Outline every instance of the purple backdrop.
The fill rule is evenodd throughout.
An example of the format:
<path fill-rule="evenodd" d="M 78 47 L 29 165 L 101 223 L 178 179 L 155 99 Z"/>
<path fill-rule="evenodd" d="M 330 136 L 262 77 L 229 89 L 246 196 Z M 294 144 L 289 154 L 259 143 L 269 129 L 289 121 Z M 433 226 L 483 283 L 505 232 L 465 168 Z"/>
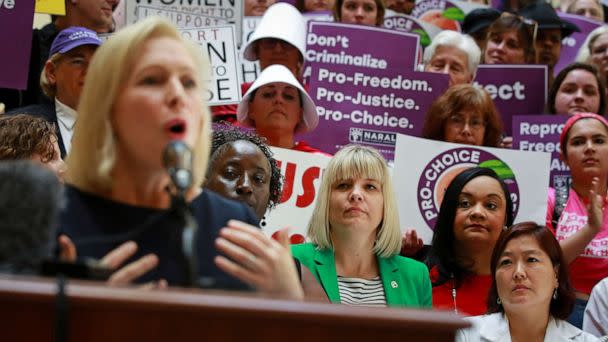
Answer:
<path fill-rule="evenodd" d="M 27 85 L 28 71 L 32 38 L 32 31 L 34 12 L 35 0 L 16 0 L 6 3 L 0 2 L 0 45 L 2 53 L 0 60 L 0 87 L 21 89 L 25 89 Z"/>
<path fill-rule="evenodd" d="M 569 183 L 570 179 L 570 173 L 568 167 L 560 160 L 559 143 L 559 138 L 564 124 L 569 117 L 565 115 L 517 115 L 513 117 L 513 148 L 523 150 L 539 151 L 551 153 L 550 183 L 549 185 L 553 187 L 556 183 L 560 184 Z"/>
<path fill-rule="evenodd" d="M 446 90 L 448 81 L 447 75 L 435 73 L 417 72 L 391 69 L 381 70 L 364 70 L 360 68 L 319 63 L 313 65 L 313 72 L 310 81 L 310 93 L 317 106 L 317 112 L 319 116 L 319 125 L 313 132 L 306 134 L 305 138 L 314 146 L 328 153 L 334 153 L 346 144 L 355 143 L 376 147 L 388 160 L 394 160 L 394 147 L 397 133 L 419 136 L 421 130 L 425 112 L 435 98 Z"/>
<path fill-rule="evenodd" d="M 511 116 L 516 115 L 534 113 L 543 113 L 547 95 L 547 70 L 545 65 L 480 65 L 475 80 L 475 85 L 482 86 L 489 92 L 492 97 L 497 108 L 501 115 L 503 122 L 503 127 L 507 135 L 511 135 Z"/>
<path fill-rule="evenodd" d="M 581 32 L 576 32 L 562 40 L 562 44 L 560 58 L 554 69 L 554 75 L 557 75 L 564 67 L 573 62 L 574 62 L 579 49 L 581 47 L 589 33 L 603 24 L 600 22 L 576 15 L 558 12 L 558 15 L 563 19 L 571 22 L 577 25 L 581 30 Z"/>
<path fill-rule="evenodd" d="M 306 61 L 310 63 L 316 62 L 320 63 L 345 64 L 343 60 L 350 56 L 362 60 L 362 65 L 357 66 L 372 69 L 384 69 L 391 68 L 403 70 L 414 70 L 416 65 L 416 58 L 419 53 L 419 36 L 416 34 L 391 30 L 383 28 L 327 22 L 320 22 L 310 21 L 308 27 Z M 371 65 L 371 60 L 381 61 L 375 65 Z M 336 56 L 336 60 L 330 59 Z"/>

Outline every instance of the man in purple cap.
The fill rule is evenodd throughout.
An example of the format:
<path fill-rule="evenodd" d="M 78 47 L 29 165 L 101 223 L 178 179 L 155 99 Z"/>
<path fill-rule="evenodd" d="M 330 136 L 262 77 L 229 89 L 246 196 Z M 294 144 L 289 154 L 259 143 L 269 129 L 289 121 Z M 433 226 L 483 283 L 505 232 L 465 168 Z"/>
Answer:
<path fill-rule="evenodd" d="M 27 106 L 16 109 L 7 114 L 24 113 L 42 117 L 56 125 L 58 141 L 61 152 L 62 158 L 70 151 L 72 133 L 77 115 L 76 110 L 90 61 L 101 41 L 95 32 L 83 27 L 69 27 L 58 34 L 51 46 L 50 57 L 46 62 L 40 76 L 40 85 L 44 94 L 53 102 Z"/>
<path fill-rule="evenodd" d="M 65 0 L 66 13 L 65 16 L 52 16 L 52 22 L 48 24 L 41 29 L 35 29 L 33 32 L 29 71 L 27 89 L 24 91 L 0 88 L 0 102 L 5 103 L 7 111 L 14 108 L 31 104 L 37 104 L 49 101 L 47 100 L 42 92 L 38 83 L 39 75 L 49 57 L 49 51 L 52 43 L 60 31 L 73 26 L 79 26 L 87 28 L 98 33 L 104 33 L 111 32 L 114 27 L 112 14 L 114 9 L 118 6 L 120 0 Z"/>

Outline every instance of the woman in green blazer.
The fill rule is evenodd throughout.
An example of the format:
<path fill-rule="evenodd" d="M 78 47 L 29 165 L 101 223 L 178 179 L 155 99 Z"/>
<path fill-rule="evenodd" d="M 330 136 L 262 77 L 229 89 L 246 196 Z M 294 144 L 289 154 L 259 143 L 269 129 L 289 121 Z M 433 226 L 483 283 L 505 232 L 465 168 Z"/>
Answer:
<path fill-rule="evenodd" d="M 354 145 L 341 149 L 332 159 L 325 170 L 316 206 L 308 228 L 308 238 L 313 242 L 292 246 L 293 255 L 310 270 L 322 287 L 331 302 L 355 305 L 378 306 L 395 306 L 421 308 L 431 308 L 431 286 L 427 268 L 421 263 L 398 255 L 401 247 L 401 243 L 398 214 L 389 171 L 385 160 L 375 149 Z"/>

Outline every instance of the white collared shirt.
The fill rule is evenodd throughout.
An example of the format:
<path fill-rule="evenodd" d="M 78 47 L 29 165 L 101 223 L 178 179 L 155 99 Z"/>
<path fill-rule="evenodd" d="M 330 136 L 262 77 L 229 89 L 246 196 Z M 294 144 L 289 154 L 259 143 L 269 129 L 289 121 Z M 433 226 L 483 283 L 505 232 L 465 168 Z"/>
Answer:
<path fill-rule="evenodd" d="M 472 328 L 458 330 L 455 341 L 460 342 L 484 341 L 491 342 L 511 342 L 508 319 L 501 312 L 487 315 L 471 317 L 465 319 L 472 323 Z M 596 337 L 577 328 L 565 321 L 550 317 L 547 327 L 544 340 L 546 342 L 576 341 L 585 342 L 599 341 Z"/>
<path fill-rule="evenodd" d="M 608 278 L 605 278 L 595 285 L 592 291 L 584 313 L 583 324 L 583 329 L 588 332 L 596 336 L 608 335 Z"/>
<path fill-rule="evenodd" d="M 59 101 L 56 97 L 55 102 L 57 119 L 60 133 L 62 138 L 64 147 L 67 155 L 71 147 L 71 142 L 73 131 L 77 116 L 77 112 L 75 110 Z"/>

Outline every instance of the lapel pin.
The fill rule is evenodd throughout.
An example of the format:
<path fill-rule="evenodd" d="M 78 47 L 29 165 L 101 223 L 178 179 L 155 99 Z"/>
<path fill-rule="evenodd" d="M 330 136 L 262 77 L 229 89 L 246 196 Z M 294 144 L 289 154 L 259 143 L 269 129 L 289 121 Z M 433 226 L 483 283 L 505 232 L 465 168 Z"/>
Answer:
<path fill-rule="evenodd" d="M 394 288 L 398 288 L 398 285 L 396 281 L 391 281 L 391 287 Z"/>

